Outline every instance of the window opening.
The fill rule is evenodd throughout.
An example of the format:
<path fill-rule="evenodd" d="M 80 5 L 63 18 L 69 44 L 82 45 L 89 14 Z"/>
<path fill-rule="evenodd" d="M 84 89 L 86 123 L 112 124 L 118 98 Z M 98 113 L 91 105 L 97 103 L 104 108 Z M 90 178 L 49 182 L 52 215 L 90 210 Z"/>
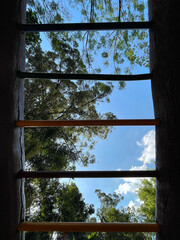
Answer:
<path fill-rule="evenodd" d="M 126 232 L 158 232 L 158 223 L 148 223 L 144 224 L 138 223 L 32 223 L 24 222 L 19 225 L 19 231 L 61 231 L 65 232 L 88 231 L 88 232 L 95 231 L 102 232 L 106 231 L 119 232 L 121 231 Z M 20 25 L 20 29 L 25 32 L 34 32 L 67 31 L 101 30 L 140 29 L 148 29 L 153 26 L 151 22 L 119 22 L 115 23 L 90 23 L 58 24 L 26 24 Z M 160 123 L 158 119 L 129 119 L 123 120 L 119 119 L 115 120 L 59 120 L 55 121 L 47 120 L 19 120 L 15 123 L 17 127 L 53 127 L 76 126 L 138 126 L 142 125 L 149 126 L 156 126 Z M 66 177 L 94 177 L 96 178 L 103 177 L 157 177 L 157 171 L 89 171 L 61 171 L 57 172 L 25 171 L 22 170 L 17 177 L 22 178 L 41 178 Z M 129 75 L 113 74 L 87 74 L 71 73 L 73 74 L 65 73 L 53 73 L 31 72 L 24 72 L 20 71 L 16 74 L 21 78 L 25 78 L 38 79 L 36 78 L 45 79 L 64 79 L 86 80 L 117 81 L 148 80 L 152 77 L 150 73 L 144 74 Z"/>

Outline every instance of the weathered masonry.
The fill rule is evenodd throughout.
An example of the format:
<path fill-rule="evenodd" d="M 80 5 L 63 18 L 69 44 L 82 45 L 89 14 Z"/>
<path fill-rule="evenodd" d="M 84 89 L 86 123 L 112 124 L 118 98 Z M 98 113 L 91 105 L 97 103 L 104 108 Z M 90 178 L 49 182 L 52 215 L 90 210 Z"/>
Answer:
<path fill-rule="evenodd" d="M 178 31 L 180 17 L 177 0 L 149 0 L 149 22 L 127 23 L 60 24 L 56 25 L 38 25 L 34 26 L 25 24 L 25 0 L 8 0 L 2 2 L 1 9 L 1 24 L 0 64 L 1 68 L 0 77 L 0 93 L 1 115 L 0 122 L 1 134 L 0 138 L 1 156 L 0 164 L 1 208 L 1 238 L 8 240 L 19 240 L 23 239 L 23 231 L 104 231 L 157 232 L 157 240 L 175 240 L 179 239 L 180 233 L 180 206 L 179 202 L 180 188 L 179 186 L 180 182 L 179 175 L 180 163 L 179 159 L 180 153 L 180 133 L 179 120 L 178 116 L 180 107 L 180 95 L 178 89 L 180 59 L 179 54 L 179 50 L 180 35 Z M 155 114 L 155 119 L 143 119 L 139 120 L 133 119 L 126 120 L 90 121 L 24 121 L 23 116 L 23 106 L 24 102 L 23 95 L 23 78 L 66 78 L 77 79 L 77 75 L 73 75 L 32 73 L 26 73 L 24 68 L 25 56 L 25 32 L 32 31 L 59 31 L 118 29 L 150 29 L 150 51 L 151 73 L 147 74 L 131 76 L 117 75 L 91 75 L 79 74 L 78 79 L 96 79 L 100 80 L 107 79 L 112 81 L 123 80 L 129 81 L 136 80 L 151 79 Z M 157 177 L 157 222 L 149 224 L 113 223 L 99 223 L 95 224 L 79 223 L 30 223 L 24 222 L 24 206 L 23 179 L 37 177 L 41 178 L 62 177 L 145 177 L 148 176 Z M 114 171 L 78 172 L 27 172 L 23 170 L 24 160 L 23 128 L 37 126 L 42 127 L 46 126 L 50 127 L 55 126 L 84 126 L 113 125 L 119 126 L 130 125 L 156 125 L 156 147 L 157 165 L 155 171 L 126 171 L 118 172 Z"/>
<path fill-rule="evenodd" d="M 23 133 L 23 128 L 19 128 L 15 127 L 15 122 L 19 119 L 23 119 L 23 87 L 23 81 L 17 77 L 17 70 L 23 71 L 25 62 L 24 53 L 24 34 L 21 33 L 18 28 L 18 24 L 25 23 L 25 1 L 15 0 L 6 0 L 8 1 L 3 1 L 0 10 L 1 14 L 0 29 L 1 33 L 0 42 L 0 103 L 1 110 L 0 125 L 0 171 L 1 181 L 0 179 L 1 198 L 0 203 L 1 207 L 0 218 L 0 231 L 1 239 L 8 239 L 10 240 L 21 239 L 21 233 L 16 231 L 18 224 L 23 220 L 24 212 L 23 187 L 23 179 L 18 180 L 16 175 L 18 171 L 22 169 L 24 160 Z"/>

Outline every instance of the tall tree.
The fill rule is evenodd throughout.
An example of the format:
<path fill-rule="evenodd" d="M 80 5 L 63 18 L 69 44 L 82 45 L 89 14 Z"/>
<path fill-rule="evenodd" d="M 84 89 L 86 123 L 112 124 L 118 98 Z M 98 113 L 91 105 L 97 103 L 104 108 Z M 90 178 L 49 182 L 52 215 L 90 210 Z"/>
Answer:
<path fill-rule="evenodd" d="M 32 221 L 36 221 L 41 222 L 46 221 L 46 222 L 50 221 L 61 222 L 83 222 L 87 220 L 90 215 L 94 213 L 94 209 L 93 205 L 86 204 L 82 196 L 77 187 L 74 183 L 69 184 L 59 184 L 59 182 L 55 180 L 51 180 L 50 182 L 45 179 L 40 181 L 40 186 L 37 190 L 37 194 L 38 198 L 36 200 L 36 209 L 34 215 L 27 215 L 27 220 Z M 25 234 L 27 240 L 50 239 L 53 233 L 37 233 L 29 232 Z M 85 239 L 86 234 L 74 233 L 69 233 L 70 240 L 74 237 L 77 239 Z M 62 236 L 64 233 L 57 233 L 56 236 Z"/>
<path fill-rule="evenodd" d="M 45 34 L 52 48 L 45 51 L 41 46 L 41 39 L 39 33 L 30 33 L 26 35 L 26 71 L 44 72 L 81 73 L 96 72 L 100 72 L 101 68 L 94 68 L 92 53 L 100 54 L 105 60 L 105 65 L 109 65 L 110 53 L 108 49 L 112 49 L 112 57 L 115 73 L 119 74 L 121 70 L 119 65 L 126 61 L 132 64 L 147 65 L 145 54 L 142 58 L 135 53 L 134 47 L 139 39 L 144 41 L 140 47 L 141 51 L 145 47 L 146 54 L 148 51 L 146 33 L 142 31 L 132 31 L 132 35 L 125 31 L 114 31 L 105 35 L 91 31 L 84 34 L 80 33 L 68 33 L 66 32 Z M 116 117 L 111 113 L 100 114 L 96 109 L 96 104 L 105 101 L 109 101 L 109 96 L 113 90 L 114 86 L 111 82 L 86 81 L 78 80 L 74 81 L 70 80 L 29 79 L 25 81 L 25 119 L 30 120 L 85 119 L 112 119 Z M 95 161 L 95 157 L 88 150 L 93 148 L 95 143 L 95 137 L 106 138 L 111 129 L 106 127 L 98 127 L 92 128 L 88 127 L 78 128 L 74 127 L 70 128 L 46 128 L 26 129 L 25 134 L 26 168 L 32 170 L 74 170 L 77 162 L 79 162 L 85 166 Z M 69 194 L 69 187 L 62 185 L 58 180 L 32 180 L 28 179 L 26 183 L 27 218 L 36 221 L 51 221 L 55 219 L 58 221 L 69 221 L 69 217 L 65 219 L 65 213 L 68 217 L 68 211 L 63 214 L 57 210 L 62 206 L 61 193 L 62 198 Z M 130 13 L 134 7 L 139 15 L 133 20 L 137 20 L 143 12 L 143 5 L 139 4 L 139 0 L 132 4 L 128 3 L 126 10 L 122 10 L 122 2 L 119 1 L 118 7 L 112 7 L 112 1 L 104 1 L 102 5 L 99 1 L 88 1 L 88 5 L 83 1 L 69 1 L 68 2 L 80 6 L 82 14 L 87 22 L 106 21 L 117 21 L 133 19 Z M 61 11 L 63 6 L 58 5 L 58 2 L 45 0 L 41 1 L 28 0 L 27 23 L 55 23 L 64 22 L 68 15 L 68 10 Z M 120 201 L 116 195 L 108 196 L 112 200 L 106 213 L 104 207 L 98 213 L 99 218 L 101 212 L 106 215 L 107 220 L 124 220 L 128 221 L 130 217 L 126 211 L 121 211 L 116 209 L 116 204 L 112 201 Z M 75 221 L 79 218 L 85 221 L 93 210 L 93 208 L 83 207 L 85 203 L 79 198 L 78 203 L 82 209 L 89 211 L 86 214 L 72 215 L 71 221 Z M 46 234 L 36 236 L 29 233 L 26 238 L 34 239 L 49 239 L 50 235 Z M 103 196 L 99 191 L 99 197 L 103 202 L 103 198 L 107 200 L 107 196 Z M 125 84 L 121 81 L 118 88 L 123 89 Z M 85 235 L 79 234 L 77 239 L 85 239 Z M 103 19 L 103 12 L 107 14 Z M 128 9 L 128 15 L 124 12 Z M 84 46 L 80 45 L 83 40 Z M 76 186 L 76 193 L 79 191 Z M 31 214 L 34 208 L 35 212 Z M 113 219 L 112 213 L 115 214 Z M 128 68 L 126 72 L 130 72 Z"/>
<path fill-rule="evenodd" d="M 108 101 L 108 97 L 111 93 L 113 89 L 112 83 L 108 82 L 102 83 L 104 82 L 92 81 L 90 82 L 79 80 L 74 81 L 70 80 L 60 80 L 56 81 L 47 79 L 43 80 L 36 79 L 34 80 L 26 80 L 25 85 L 25 117 L 27 120 L 38 119 L 36 120 L 61 119 L 112 119 L 116 117 L 111 113 L 101 114 L 96 111 L 96 106 L 99 102 Z M 89 142 L 89 148 L 93 148 L 94 143 L 93 138 L 95 136 L 102 138 L 106 138 L 111 128 L 103 127 L 99 127 L 89 128 L 91 127 L 75 128 L 46 128 L 34 130 L 30 129 L 26 130 L 25 137 L 27 141 L 26 148 L 26 158 L 30 159 L 34 154 L 48 146 L 49 142 L 55 146 L 61 146 L 65 151 L 65 148 L 73 150 L 74 158 L 78 159 L 81 152 L 81 160 L 84 165 L 94 161 L 94 156 L 89 157 L 89 153 L 82 155 L 82 146 L 85 150 Z M 68 43 L 64 44 L 59 38 L 57 42 L 53 42 L 54 51 L 50 51 L 44 52 L 41 47 L 39 36 L 36 36 L 36 43 L 34 43 L 34 38 L 29 36 L 28 35 L 27 46 L 27 62 L 26 67 L 27 71 L 57 72 L 62 71 L 65 73 L 74 71 L 80 73 L 86 72 L 86 68 L 83 62 L 78 49 L 76 48 L 72 48 Z M 59 58 L 63 63 L 63 68 L 61 64 L 61 70 L 59 68 Z M 37 14 L 30 10 L 27 16 Z M 59 144 L 55 143 L 58 139 Z M 33 20 L 36 22 L 36 16 Z M 78 142 L 78 146 L 74 145 Z M 29 17 L 31 22 L 32 17 Z M 31 43 L 29 39 L 33 40 Z M 83 141 L 80 140 L 84 137 Z M 88 143 L 84 140 L 87 139 Z M 73 60 L 71 57 L 73 54 Z"/>
<path fill-rule="evenodd" d="M 96 107 L 97 102 L 107 101 L 109 95 L 113 89 L 113 85 L 109 82 L 106 83 L 93 81 L 89 82 L 85 81 L 57 80 L 25 79 L 25 119 L 29 120 L 36 119 L 41 119 L 45 120 L 52 119 L 85 119 L 116 118 L 112 113 L 101 114 L 97 112 Z M 95 161 L 94 156 L 90 154 L 88 150 L 93 148 L 95 142 L 94 137 L 106 138 L 111 128 L 103 127 L 92 128 L 88 127 L 80 128 L 73 127 L 71 128 L 45 128 L 25 129 L 26 168 L 30 170 L 47 170 L 51 171 L 56 170 L 75 170 L 75 162 L 79 162 L 85 166 Z M 26 214 L 28 220 L 35 221 L 86 221 L 91 213 L 93 213 L 93 206 L 87 206 L 84 201 L 76 186 L 65 186 L 57 180 L 39 179 L 28 179 L 26 182 L 26 203 L 27 207 Z M 68 43 L 64 43 L 60 37 L 56 41 L 52 41 L 54 50 L 50 51 L 44 51 L 41 47 L 41 39 L 38 33 L 27 34 L 26 57 L 27 55 L 26 67 L 27 71 L 64 72 L 86 72 L 86 68 L 82 60 L 79 50 Z M 26 233 L 26 239 L 49 239 L 52 234 L 42 233 Z M 27 13 L 27 23 L 38 23 L 37 13 L 29 9 Z M 85 239 L 84 234 L 73 234 L 78 239 Z M 58 64 L 60 59 L 62 64 Z M 74 210 L 69 208 L 74 206 Z"/>
<path fill-rule="evenodd" d="M 101 204 L 99 209 L 97 211 L 97 217 L 99 218 L 100 222 L 137 222 L 137 220 L 133 212 L 128 209 L 122 207 L 120 208 L 119 209 L 118 205 L 123 199 L 123 197 L 118 194 L 115 193 L 111 194 L 107 194 L 103 192 L 102 193 L 100 189 L 98 189 L 94 192 L 96 192 Z M 144 240 L 146 236 L 142 233 L 120 233 L 122 232 L 115 233 L 111 233 L 105 232 L 107 233 L 95 233 L 89 234 L 89 239 L 95 240 L 98 239 L 103 239 L 112 240 L 117 239 L 132 240 L 130 239 L 137 240 Z"/>
<path fill-rule="evenodd" d="M 84 62 L 90 71 L 93 72 L 101 71 L 101 67 L 93 64 L 95 58 L 104 58 L 104 63 L 106 67 L 110 64 L 110 71 L 113 71 L 118 74 L 122 72 L 130 73 L 132 69 L 136 68 L 138 66 L 149 67 L 148 31 L 142 30 L 124 30 L 122 31 L 117 30 L 113 31 L 108 31 L 101 33 L 97 31 L 78 32 L 52 33 L 47 35 L 55 41 L 61 36 L 65 36 L 64 40 L 79 48 L 83 54 Z M 46 0 L 42 1 L 38 0 L 37 1 L 29 0 L 28 2 L 30 7 L 38 13 L 38 19 L 44 23 L 51 23 L 70 22 L 74 20 L 72 16 L 74 11 L 76 16 L 74 21 L 90 22 L 110 22 L 145 21 L 146 16 L 146 12 L 144 0 L 139 0 L 131 1 L 121 0 L 117 1 L 113 0 L 104 1 L 94 0 L 70 0 L 65 3 L 61 1 L 53 0 Z M 96 53 L 98 57 L 94 57 Z"/>
<path fill-rule="evenodd" d="M 155 220 L 155 216 L 156 198 L 156 180 L 155 178 L 151 178 L 150 180 L 145 179 L 141 181 L 141 184 L 139 189 L 138 192 L 139 199 L 142 201 L 142 204 L 140 205 L 139 212 L 142 217 L 143 217 L 146 222 L 154 222 Z"/>

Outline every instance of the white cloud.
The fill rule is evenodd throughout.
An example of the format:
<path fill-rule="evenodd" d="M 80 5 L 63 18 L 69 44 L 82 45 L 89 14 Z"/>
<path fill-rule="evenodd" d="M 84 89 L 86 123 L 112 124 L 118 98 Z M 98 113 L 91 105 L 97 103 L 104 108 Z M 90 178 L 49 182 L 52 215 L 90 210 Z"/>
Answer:
<path fill-rule="evenodd" d="M 140 181 L 142 179 L 138 178 L 124 178 L 122 179 L 125 183 L 120 184 L 118 187 L 119 188 L 115 190 L 116 193 L 123 194 L 132 193 L 136 193 L 137 189 L 138 191 L 138 185 L 139 187 Z"/>
<path fill-rule="evenodd" d="M 127 183 L 120 184 L 117 190 L 115 190 L 116 193 L 121 194 L 127 194 L 129 192 L 134 192 L 134 184 L 133 184 L 130 182 L 125 182 Z"/>
<path fill-rule="evenodd" d="M 136 204 L 131 200 L 128 205 L 127 207 L 131 208 L 135 207 Z"/>
<path fill-rule="evenodd" d="M 130 171 L 141 170 L 147 170 L 147 168 L 146 164 L 144 164 L 140 166 L 132 166 L 130 170 Z"/>
<path fill-rule="evenodd" d="M 130 170 L 132 171 L 135 170 L 145 170 L 148 168 L 147 165 L 148 164 L 155 160 L 155 132 L 156 131 L 152 130 L 148 132 L 147 133 L 142 139 L 140 142 L 137 142 L 137 145 L 144 148 L 141 155 L 137 160 L 143 163 L 139 166 L 132 166 Z M 142 178 L 123 178 L 124 183 L 121 184 L 117 187 L 119 188 L 115 190 L 115 192 L 120 194 L 135 193 L 137 192 L 139 184 L 140 184 Z"/>
<path fill-rule="evenodd" d="M 144 163 L 145 164 L 149 164 L 153 161 L 155 160 L 155 132 L 156 131 L 152 130 L 150 131 L 144 136 L 140 142 L 137 142 L 137 146 L 138 145 L 144 148 L 144 149 L 141 156 L 137 159 L 140 161 Z"/>
<path fill-rule="evenodd" d="M 132 201 L 132 200 L 128 203 L 127 208 L 130 208 L 128 209 L 134 213 L 134 211 L 138 213 L 138 210 L 140 206 L 143 202 L 144 201 L 142 201 L 138 198 L 136 198 L 135 201 Z"/>

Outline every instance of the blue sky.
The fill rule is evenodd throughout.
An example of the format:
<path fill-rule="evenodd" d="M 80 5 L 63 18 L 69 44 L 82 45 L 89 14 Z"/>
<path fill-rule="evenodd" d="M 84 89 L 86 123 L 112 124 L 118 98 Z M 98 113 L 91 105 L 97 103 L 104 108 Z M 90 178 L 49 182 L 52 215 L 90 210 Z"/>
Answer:
<path fill-rule="evenodd" d="M 134 126 L 130 127 L 114 127 L 106 140 L 99 140 L 93 151 L 96 157 L 96 163 L 90 166 L 86 170 L 128 170 L 138 166 L 143 169 L 147 166 L 148 168 L 153 169 L 155 165 L 150 161 L 154 159 L 154 127 L 142 127 L 144 126 L 137 127 Z M 111 111 L 117 115 L 119 119 L 132 118 L 132 119 L 139 118 L 154 118 L 153 105 L 152 101 L 150 81 L 142 82 L 132 82 L 128 83 L 125 90 L 121 91 L 114 91 L 111 96 L 111 102 L 107 104 L 102 104 L 98 106 L 100 112 Z M 86 202 L 95 204 L 96 209 L 99 205 L 99 203 L 96 194 L 93 192 L 98 188 L 107 193 L 112 193 L 113 191 L 117 191 L 125 197 L 122 203 L 123 206 L 127 206 L 132 201 L 138 204 L 135 189 L 137 188 L 135 179 L 130 180 L 116 179 L 76 179 L 75 181 L 86 200 Z M 77 166 L 77 170 L 85 170 L 82 166 Z M 137 160 L 141 157 L 141 161 Z"/>
<path fill-rule="evenodd" d="M 99 139 L 93 151 L 96 157 L 96 163 L 90 166 L 86 170 L 128 170 L 139 166 L 139 169 L 144 169 L 147 167 L 153 170 L 154 166 L 150 161 L 155 160 L 154 151 L 154 127 L 136 127 L 114 127 L 106 140 Z M 116 87 L 110 97 L 110 103 L 102 103 L 97 105 L 97 108 L 100 113 L 112 112 L 120 119 L 134 119 L 138 118 L 139 119 L 154 118 L 153 103 L 152 104 L 151 85 L 150 80 L 146 81 L 138 81 L 126 82 L 126 88 L 120 92 Z M 99 202 L 95 193 L 93 192 L 98 188 L 107 193 L 112 193 L 114 190 L 125 197 L 121 205 L 126 206 L 128 205 L 139 204 L 136 192 L 137 186 L 140 182 L 140 179 L 76 179 L 75 182 L 83 194 L 86 202 L 94 204 L 96 209 L 99 205 Z M 103 66 L 102 61 L 99 56 L 95 56 L 95 61 L 99 63 L 103 73 L 112 73 L 111 63 L 108 68 Z M 140 67 L 135 67 L 132 72 L 135 74 L 150 72 L 148 68 Z M 146 21 L 147 19 L 147 1 L 144 2 L 146 7 L 144 13 Z M 82 166 L 77 166 L 77 170 L 85 170 Z M 127 63 L 121 68 L 126 67 Z"/>
<path fill-rule="evenodd" d="M 112 131 L 105 140 L 98 139 L 94 149 L 92 151 L 96 158 L 96 163 L 88 166 L 86 169 L 80 165 L 77 165 L 77 170 L 122 170 L 130 170 L 147 169 L 145 168 L 154 169 L 155 167 L 153 162 L 155 159 L 155 140 L 154 142 L 155 134 L 155 128 L 151 126 L 129 126 L 125 127 L 114 127 Z M 149 80 L 147 81 L 139 81 L 127 82 L 126 88 L 120 92 L 117 88 L 114 90 L 110 97 L 110 103 L 102 103 L 97 106 L 98 110 L 102 113 L 112 111 L 120 119 L 138 119 L 154 118 L 153 105 L 151 91 L 151 84 Z M 111 178 L 107 179 L 102 178 L 98 179 L 76 179 L 71 181 L 75 182 L 86 201 L 85 203 L 94 204 L 96 209 L 99 207 L 99 202 L 94 189 L 102 189 L 100 190 L 107 193 L 113 193 L 115 191 L 124 196 L 124 200 L 119 204 L 123 207 L 130 206 L 134 204 L 139 204 L 139 201 L 136 192 L 140 179 L 125 179 Z"/>
<path fill-rule="evenodd" d="M 106 140 L 99 139 L 95 147 L 92 152 L 96 157 L 96 163 L 87 168 L 77 165 L 77 170 L 123 170 L 144 169 L 148 168 L 153 169 L 155 165 L 151 162 L 155 159 L 154 138 L 155 134 L 154 127 L 136 127 L 114 127 L 112 131 L 108 136 Z M 99 113 L 112 112 L 120 119 L 143 119 L 154 118 L 154 114 L 151 91 L 151 86 L 150 80 L 145 81 L 137 81 L 127 82 L 124 90 L 120 91 L 116 87 L 110 97 L 110 103 L 100 103 L 97 107 Z M 99 202 L 95 193 L 93 192 L 98 188 L 107 193 L 113 193 L 114 190 L 125 197 L 121 205 L 125 206 L 139 203 L 136 193 L 137 186 L 140 182 L 140 180 L 134 179 L 129 180 L 125 179 L 76 179 L 74 180 L 70 180 L 75 182 L 82 193 L 87 203 L 93 203 L 96 209 L 99 205 Z M 70 22 L 79 22 L 81 18 L 77 11 L 70 9 L 71 13 L 71 18 Z M 149 72 L 148 68 L 138 67 L 133 70 L 133 74 L 140 73 Z M 48 40 L 41 34 L 43 40 L 42 45 L 43 49 L 48 49 L 49 45 Z M 107 69 L 100 62 L 100 66 L 103 70 L 103 73 L 111 73 L 111 64 Z M 95 56 L 95 64 L 99 63 L 99 56 Z M 147 21 L 147 5 L 146 3 L 145 18 Z M 126 68 L 126 62 L 124 66 Z"/>

